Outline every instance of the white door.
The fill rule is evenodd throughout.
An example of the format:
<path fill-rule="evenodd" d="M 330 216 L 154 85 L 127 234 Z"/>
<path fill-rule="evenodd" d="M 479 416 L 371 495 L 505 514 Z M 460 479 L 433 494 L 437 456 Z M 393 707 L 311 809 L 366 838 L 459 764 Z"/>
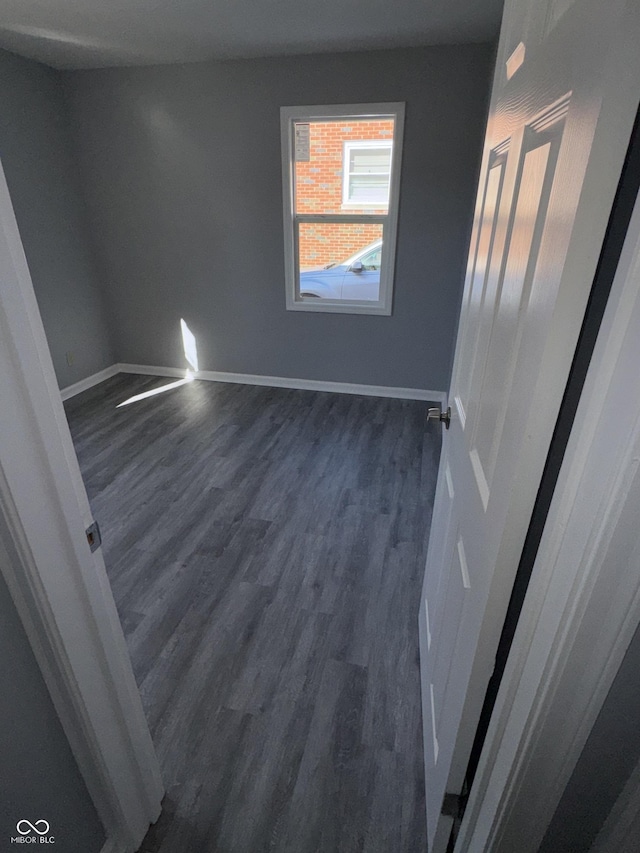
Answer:
<path fill-rule="evenodd" d="M 428 834 L 431 853 L 445 850 L 452 820 L 440 814 L 445 792 L 459 794 L 518 562 L 576 343 L 640 95 L 640 69 L 637 46 L 640 31 L 640 4 L 632 0 L 507 0 L 498 52 L 450 395 L 451 428 L 443 433 L 443 445 L 420 615 L 420 631 Z"/>

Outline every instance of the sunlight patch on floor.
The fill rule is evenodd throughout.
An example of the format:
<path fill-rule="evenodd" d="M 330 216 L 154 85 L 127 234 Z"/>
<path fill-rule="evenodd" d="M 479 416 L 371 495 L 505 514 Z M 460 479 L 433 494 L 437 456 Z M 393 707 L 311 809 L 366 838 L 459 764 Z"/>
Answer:
<path fill-rule="evenodd" d="M 179 387 L 192 382 L 195 377 L 191 370 L 187 370 L 186 373 L 185 378 L 133 396 L 124 401 L 116 406 L 116 408 L 120 408 L 150 397 L 154 396 Z"/>

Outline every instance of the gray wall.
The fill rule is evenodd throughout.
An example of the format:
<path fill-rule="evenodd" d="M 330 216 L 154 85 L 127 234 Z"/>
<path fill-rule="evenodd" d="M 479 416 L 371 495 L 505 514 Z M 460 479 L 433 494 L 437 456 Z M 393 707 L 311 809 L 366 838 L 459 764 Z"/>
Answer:
<path fill-rule="evenodd" d="M 441 390 L 448 385 L 493 59 L 491 46 L 470 45 L 141 68 L 72 72 L 63 74 L 96 242 L 97 256 L 113 323 L 114 343 L 119 361 L 185 367 L 178 322 L 183 317 L 197 338 L 201 369 Z M 285 310 L 279 108 L 284 105 L 327 104 L 399 100 L 407 103 L 394 310 L 392 318 L 289 312 Z"/>
<path fill-rule="evenodd" d="M 635 634 L 571 777 L 538 853 L 587 853 L 640 757 L 640 740 L 638 736 L 640 711 L 640 628 Z"/>
<path fill-rule="evenodd" d="M 17 837 L 16 824 L 23 819 L 32 822 L 43 819 L 49 822 L 51 835 L 55 837 L 55 847 L 47 847 L 60 853 L 98 853 L 104 844 L 105 834 L 70 749 L 36 661 L 2 575 L 3 563 L 8 557 L 0 542 L 0 683 L 3 689 L 0 704 L 0 850 L 14 849 L 9 839 Z M 15 849 L 27 849 L 23 845 Z"/>
<path fill-rule="evenodd" d="M 106 367 L 114 362 L 99 285 L 89 246 L 85 212 L 78 186 L 78 176 L 67 125 L 66 109 L 57 72 L 0 50 L 0 159 L 4 169 L 60 387 L 64 387 Z M 69 350 L 74 354 L 74 363 L 69 367 L 65 356 Z"/>

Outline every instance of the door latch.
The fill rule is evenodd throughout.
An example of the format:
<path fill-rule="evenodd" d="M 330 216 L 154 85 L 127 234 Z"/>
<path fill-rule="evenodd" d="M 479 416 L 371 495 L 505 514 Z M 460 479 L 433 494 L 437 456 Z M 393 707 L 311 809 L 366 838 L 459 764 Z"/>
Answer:
<path fill-rule="evenodd" d="M 427 418 L 428 421 L 439 421 L 443 423 L 448 431 L 450 426 L 451 416 L 451 407 L 448 407 L 444 413 L 439 406 L 436 407 L 432 407 L 428 409 Z"/>
<path fill-rule="evenodd" d="M 85 531 L 91 553 L 95 552 L 100 546 L 102 542 L 101 535 L 98 523 L 95 520 Z"/>

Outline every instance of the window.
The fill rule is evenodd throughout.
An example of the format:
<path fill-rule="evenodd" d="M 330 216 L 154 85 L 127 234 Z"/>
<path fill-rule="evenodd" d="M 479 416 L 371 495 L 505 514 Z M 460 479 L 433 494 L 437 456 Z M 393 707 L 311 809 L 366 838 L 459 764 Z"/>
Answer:
<path fill-rule="evenodd" d="M 346 141 L 344 145 L 343 172 L 343 206 L 350 207 L 370 205 L 377 206 L 388 206 L 391 170 L 392 142 L 370 142 L 360 141 L 356 142 Z"/>
<path fill-rule="evenodd" d="M 286 302 L 288 310 L 354 313 L 391 315 L 404 113 L 404 104 L 369 104 L 325 107 L 286 107 L 281 110 L 285 244 Z"/>

